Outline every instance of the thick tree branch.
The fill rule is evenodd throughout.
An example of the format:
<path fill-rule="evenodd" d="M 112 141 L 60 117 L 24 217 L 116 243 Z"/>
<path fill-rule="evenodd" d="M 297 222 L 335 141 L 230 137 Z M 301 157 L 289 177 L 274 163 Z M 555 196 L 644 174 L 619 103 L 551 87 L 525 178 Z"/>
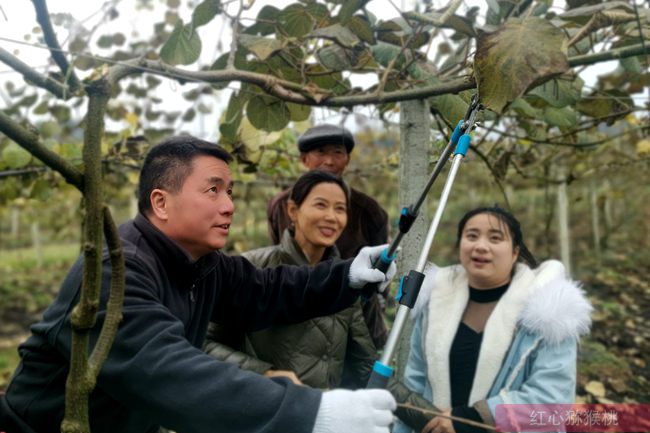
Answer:
<path fill-rule="evenodd" d="M 61 83 L 54 79 L 38 72 L 28 65 L 0 46 L 0 62 L 2 62 L 21 74 L 26 80 L 36 85 L 37 86 L 47 90 L 53 94 L 58 98 L 63 99 L 67 99 L 71 96 L 68 88 Z"/>
<path fill-rule="evenodd" d="M 90 433 L 89 414 L 89 397 L 97 382 L 93 369 L 89 367 L 88 352 L 91 331 L 96 322 L 101 287 L 102 265 L 102 245 L 104 220 L 102 190 L 101 147 L 102 136 L 104 132 L 104 117 L 112 89 L 106 79 L 102 78 L 94 82 L 86 89 L 89 96 L 89 102 L 84 137 L 83 156 L 85 181 L 83 191 L 85 207 L 84 228 L 84 265 L 82 287 L 79 301 L 72 311 L 71 324 L 73 332 L 69 374 L 66 381 L 65 415 L 61 427 L 62 433 Z M 96 366 L 97 371 L 102 366 Z"/>
<path fill-rule="evenodd" d="M 147 72 L 172 79 L 182 83 L 188 82 L 217 83 L 236 81 L 255 85 L 263 89 L 269 94 L 285 101 L 304 105 L 338 107 L 378 104 L 425 98 L 447 94 L 452 94 L 475 88 L 475 82 L 472 77 L 460 78 L 439 84 L 377 94 L 371 93 L 353 95 L 329 96 L 329 91 L 312 86 L 305 86 L 301 83 L 283 80 L 271 75 L 239 70 L 230 70 L 190 71 L 167 65 L 161 62 L 144 59 L 134 59 L 116 64 L 109 69 L 108 79 L 111 84 L 115 84 L 124 77 Z M 650 52 L 650 46 L 639 44 L 601 53 L 576 56 L 568 59 L 571 67 L 593 64 L 603 61 L 636 56 Z"/>
<path fill-rule="evenodd" d="M 617 49 L 614 49 L 600 53 L 574 56 L 568 59 L 569 66 L 573 67 L 586 65 L 590 65 L 605 61 L 620 59 L 632 57 L 650 53 L 650 46 L 643 44 L 637 44 Z"/>
<path fill-rule="evenodd" d="M 45 0 L 32 0 L 36 12 L 37 20 L 43 31 L 44 40 L 50 49 L 52 57 L 61 70 L 72 91 L 75 92 L 81 88 L 79 80 L 61 48 L 58 41 L 50 20 L 48 8 Z"/>
<path fill-rule="evenodd" d="M 455 93 L 474 88 L 475 84 L 473 78 L 462 78 L 440 84 L 378 94 L 368 94 L 315 98 L 305 91 L 305 86 L 299 83 L 279 79 L 270 75 L 238 70 L 198 71 L 189 71 L 167 65 L 159 62 L 141 59 L 121 63 L 112 67 L 109 71 L 108 78 L 111 83 L 115 83 L 126 76 L 147 72 L 177 80 L 182 83 L 189 82 L 217 83 L 232 81 L 238 81 L 256 85 L 270 94 L 288 102 L 314 106 L 348 106 L 378 104 L 424 98 L 451 93 Z M 325 89 L 315 89 L 320 92 L 327 93 Z"/>
<path fill-rule="evenodd" d="M 38 134 L 18 124 L 8 116 L 4 112 L 0 111 L 0 131 L 45 164 L 62 175 L 66 181 L 82 191 L 84 181 L 82 173 L 67 161 L 57 154 L 48 149 L 40 140 Z"/>
<path fill-rule="evenodd" d="M 107 303 L 105 319 L 98 339 L 89 360 L 90 375 L 96 379 L 111 347 L 119 325 L 122 319 L 122 306 L 124 297 L 125 275 L 125 267 L 121 241 L 114 221 L 109 210 L 108 206 L 103 206 L 103 220 L 104 234 L 106 238 L 111 264 L 111 281 L 109 298 Z"/>

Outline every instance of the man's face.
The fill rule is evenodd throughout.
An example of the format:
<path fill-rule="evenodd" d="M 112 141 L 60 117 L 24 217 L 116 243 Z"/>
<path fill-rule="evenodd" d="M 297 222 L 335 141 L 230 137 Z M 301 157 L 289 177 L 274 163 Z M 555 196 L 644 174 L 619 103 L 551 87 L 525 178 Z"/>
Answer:
<path fill-rule="evenodd" d="M 199 156 L 193 160 L 192 171 L 185 181 L 180 191 L 174 194 L 164 190 L 165 199 L 164 205 L 166 218 L 162 228 L 167 235 L 179 244 L 195 259 L 221 248 L 226 244 L 234 210 L 234 204 L 232 200 L 232 182 L 230 169 L 224 161 L 211 156 Z"/>
<path fill-rule="evenodd" d="M 328 144 L 316 149 L 301 154 L 301 162 L 310 170 L 322 170 L 342 177 L 342 175 L 349 161 L 349 155 L 344 145 L 342 144 Z"/>

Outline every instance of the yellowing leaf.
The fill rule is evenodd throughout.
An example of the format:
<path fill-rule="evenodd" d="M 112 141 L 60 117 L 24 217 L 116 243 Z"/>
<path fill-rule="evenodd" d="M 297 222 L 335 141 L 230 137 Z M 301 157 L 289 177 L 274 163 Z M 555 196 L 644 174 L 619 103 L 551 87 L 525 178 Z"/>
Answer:
<path fill-rule="evenodd" d="M 238 38 L 239 43 L 257 56 L 261 60 L 265 60 L 267 59 L 276 52 L 280 50 L 284 47 L 284 43 L 282 41 L 275 39 L 245 34 L 241 34 Z"/>
<path fill-rule="evenodd" d="M 131 112 L 126 115 L 125 119 L 130 127 L 132 129 L 136 129 L 138 125 L 139 117 L 136 113 Z"/>
<path fill-rule="evenodd" d="M 277 141 L 282 137 L 282 132 L 280 131 L 269 132 L 257 129 L 252 125 L 248 118 L 244 118 L 241 123 L 240 130 L 240 139 L 246 146 L 247 150 L 252 151 L 257 151 L 261 148 Z"/>
<path fill-rule="evenodd" d="M 16 169 L 21 168 L 25 166 L 31 161 L 32 157 L 30 153 L 18 145 L 14 142 L 10 142 L 8 146 L 4 148 L 1 155 L 2 159 L 7 166 L 12 169 Z"/>
<path fill-rule="evenodd" d="M 475 59 L 475 74 L 481 101 L 486 107 L 500 114 L 508 104 L 526 92 L 526 90 L 564 72 L 569 68 L 566 52 L 566 37 L 562 31 L 546 20 L 536 17 L 525 19 L 510 19 L 495 32 L 481 36 L 477 42 L 477 51 Z"/>
<path fill-rule="evenodd" d="M 591 381 L 585 386 L 585 390 L 590 394 L 594 396 L 594 397 L 601 398 L 605 397 L 605 388 L 602 382 L 596 381 Z"/>
<path fill-rule="evenodd" d="M 641 155 L 650 153 L 650 139 L 644 139 L 640 141 L 638 141 L 636 146 L 637 154 Z"/>

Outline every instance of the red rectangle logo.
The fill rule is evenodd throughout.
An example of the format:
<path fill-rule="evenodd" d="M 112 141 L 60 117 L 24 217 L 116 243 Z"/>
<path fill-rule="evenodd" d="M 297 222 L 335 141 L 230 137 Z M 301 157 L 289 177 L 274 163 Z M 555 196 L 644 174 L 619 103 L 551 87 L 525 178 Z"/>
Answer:
<path fill-rule="evenodd" d="M 650 404 L 504 404 L 497 405 L 495 418 L 497 430 L 504 432 L 587 432 L 615 433 L 622 432 L 650 432 Z"/>

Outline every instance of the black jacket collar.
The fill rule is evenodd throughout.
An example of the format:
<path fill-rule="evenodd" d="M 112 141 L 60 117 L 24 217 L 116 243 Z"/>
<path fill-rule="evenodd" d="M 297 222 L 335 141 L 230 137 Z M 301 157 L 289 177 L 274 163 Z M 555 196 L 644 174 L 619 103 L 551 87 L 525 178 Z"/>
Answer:
<path fill-rule="evenodd" d="M 134 220 L 134 224 L 136 228 L 142 235 L 147 243 L 152 249 L 172 278 L 184 281 L 193 281 L 201 279 L 214 269 L 218 261 L 218 253 L 214 252 L 195 260 L 179 245 L 162 232 L 156 227 L 143 215 L 139 213 Z"/>

